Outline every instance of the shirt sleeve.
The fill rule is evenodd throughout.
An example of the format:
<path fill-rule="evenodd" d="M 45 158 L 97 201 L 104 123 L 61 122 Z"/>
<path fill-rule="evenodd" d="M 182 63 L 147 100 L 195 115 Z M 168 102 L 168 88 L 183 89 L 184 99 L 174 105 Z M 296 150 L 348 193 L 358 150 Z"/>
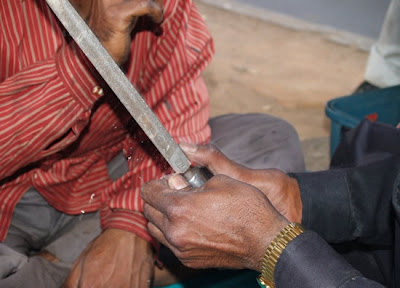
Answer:
<path fill-rule="evenodd" d="M 0 104 L 1 108 L 0 123 L 0 146 L 2 150 L 0 157 L 0 180 L 11 175 L 21 168 L 38 161 L 66 147 L 76 140 L 89 118 L 90 114 L 90 108 L 99 96 L 91 92 L 98 81 L 92 74 L 86 60 L 74 43 L 69 44 L 65 43 L 60 45 L 55 55 L 29 64 L 0 83 Z"/>
<path fill-rule="evenodd" d="M 209 113 L 209 98 L 201 73 L 212 57 L 214 50 L 212 39 L 198 11 L 191 1 L 177 1 L 177 7 L 167 10 L 173 10 L 175 14 L 167 15 L 164 27 L 164 35 L 154 43 L 155 47 L 150 47 L 149 52 L 150 57 L 149 64 L 156 66 L 157 73 L 151 79 L 152 87 L 139 86 L 143 96 L 161 122 L 177 142 L 207 143 L 212 135 L 208 125 Z M 140 188 L 145 182 L 159 178 L 164 174 L 172 172 L 169 166 L 145 135 L 138 127 L 133 123 L 129 134 L 124 144 L 124 151 L 127 158 L 130 172 L 115 182 L 112 188 L 107 191 L 105 200 L 106 206 L 102 211 L 102 228 L 118 228 L 132 231 L 148 241 L 152 240 L 146 229 L 147 222 L 142 214 L 143 204 L 140 194 Z"/>
<path fill-rule="evenodd" d="M 400 179 L 400 160 L 398 156 L 392 156 L 383 160 L 357 167 L 350 168 L 334 169 L 326 171 L 310 173 L 295 173 L 290 175 L 298 180 L 303 204 L 303 217 L 302 222 L 304 226 L 315 231 L 330 243 L 336 243 L 358 239 L 361 243 L 370 244 L 392 245 L 394 227 L 393 220 L 394 211 L 392 201 L 397 197 Z"/>
<path fill-rule="evenodd" d="M 364 277 L 350 265 L 338 254 L 317 234 L 311 231 L 306 231 L 291 241 L 282 253 L 275 268 L 274 276 L 276 287 L 288 288 L 295 287 L 306 287 L 310 288 L 329 287 L 348 288 L 385 287 L 380 284 Z"/>

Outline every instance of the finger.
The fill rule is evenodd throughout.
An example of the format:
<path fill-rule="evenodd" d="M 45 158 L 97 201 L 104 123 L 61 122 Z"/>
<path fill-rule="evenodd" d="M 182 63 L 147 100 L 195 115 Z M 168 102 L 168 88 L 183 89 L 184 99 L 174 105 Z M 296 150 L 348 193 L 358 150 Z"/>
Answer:
<path fill-rule="evenodd" d="M 221 187 L 232 189 L 239 190 L 237 186 L 240 185 L 247 184 L 235 179 L 234 179 L 229 176 L 222 174 L 218 174 L 210 179 L 202 188 L 202 190 L 207 191 L 213 190 L 215 189 L 220 191 Z"/>
<path fill-rule="evenodd" d="M 162 11 L 162 18 L 164 17 L 164 0 L 154 0 L 155 4 L 159 6 L 157 7 L 160 7 Z M 160 23 L 156 21 L 155 21 L 156 23 Z M 161 19 L 162 22 L 163 19 Z M 152 20 L 154 21 L 154 19 Z"/>
<path fill-rule="evenodd" d="M 149 204 L 154 207 L 158 207 L 157 204 L 159 203 L 161 204 L 164 200 L 166 194 L 171 191 L 171 190 L 166 179 L 162 179 L 158 180 L 153 180 L 146 183 L 142 186 L 141 191 L 141 196 L 143 200 Z"/>
<path fill-rule="evenodd" d="M 190 186 L 189 184 L 182 175 L 177 174 L 173 174 L 175 175 L 172 175 L 167 179 L 169 187 L 172 189 L 179 190 L 186 188 Z"/>
<path fill-rule="evenodd" d="M 152 21 L 156 23 L 160 23 L 163 21 L 164 15 L 164 2 L 163 0 L 160 0 L 156 1 L 147 1 L 150 2 L 150 11 L 148 14 L 148 15 L 152 20 Z"/>
<path fill-rule="evenodd" d="M 162 244 L 168 248 L 173 252 L 174 252 L 175 248 L 168 242 L 162 231 L 151 222 L 148 222 L 147 227 L 149 233 Z"/>
<path fill-rule="evenodd" d="M 213 145 L 197 145 L 185 143 L 181 143 L 180 145 L 190 160 L 202 166 L 206 166 L 214 175 L 221 174 L 225 174 L 233 177 L 237 175 L 239 169 L 243 169 L 243 167 L 231 160 L 221 152 L 218 148 Z"/>
<path fill-rule="evenodd" d="M 120 12 L 122 17 L 132 18 L 131 19 L 142 16 L 148 16 L 156 23 L 162 22 L 163 18 L 163 4 L 159 1 L 142 0 L 142 1 L 131 3 L 134 1 L 125 1 L 119 5 L 118 9 Z"/>
<path fill-rule="evenodd" d="M 147 219 L 147 220 L 153 224 L 158 227 L 162 227 L 164 222 L 164 214 L 155 208 L 149 205 L 150 204 L 145 204 L 143 210 L 144 215 Z"/>
<path fill-rule="evenodd" d="M 81 272 L 83 268 L 83 261 L 79 260 L 81 259 L 79 257 L 78 259 L 74 264 L 68 277 L 62 287 L 65 288 L 75 288 L 79 287 L 79 284 L 81 276 Z"/>

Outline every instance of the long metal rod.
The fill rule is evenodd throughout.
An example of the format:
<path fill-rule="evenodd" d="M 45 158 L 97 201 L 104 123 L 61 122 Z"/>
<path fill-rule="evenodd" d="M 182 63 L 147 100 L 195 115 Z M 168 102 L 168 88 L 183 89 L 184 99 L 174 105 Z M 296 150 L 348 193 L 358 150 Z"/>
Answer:
<path fill-rule="evenodd" d="M 68 32 L 88 58 L 93 65 L 138 124 L 171 166 L 177 173 L 185 173 L 189 168 L 191 163 L 187 157 L 162 124 L 135 88 L 109 54 L 95 35 L 68 0 L 45 0 Z"/>

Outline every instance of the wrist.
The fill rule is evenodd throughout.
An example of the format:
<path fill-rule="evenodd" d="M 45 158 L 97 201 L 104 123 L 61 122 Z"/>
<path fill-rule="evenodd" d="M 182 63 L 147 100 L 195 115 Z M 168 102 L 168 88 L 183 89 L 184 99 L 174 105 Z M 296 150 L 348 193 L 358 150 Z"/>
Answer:
<path fill-rule="evenodd" d="M 250 250 L 252 251 L 250 259 L 251 259 L 249 264 L 247 268 L 255 271 L 262 272 L 262 263 L 266 252 L 268 248 L 272 242 L 279 234 L 290 222 L 284 217 L 280 216 L 273 219 L 275 220 L 261 221 L 264 225 L 257 228 L 258 232 L 257 238 L 253 241 L 258 244 L 257 247 L 254 247 Z M 265 225 L 265 223 L 273 223 L 273 225 Z"/>
<path fill-rule="evenodd" d="M 261 273 L 257 279 L 257 280 L 261 288 L 275 288 L 274 277 L 275 267 L 282 253 L 289 243 L 295 239 L 298 236 L 304 232 L 304 228 L 300 224 L 296 223 L 289 223 L 286 227 L 282 229 L 279 233 L 269 245 L 263 259 L 261 267 Z"/>

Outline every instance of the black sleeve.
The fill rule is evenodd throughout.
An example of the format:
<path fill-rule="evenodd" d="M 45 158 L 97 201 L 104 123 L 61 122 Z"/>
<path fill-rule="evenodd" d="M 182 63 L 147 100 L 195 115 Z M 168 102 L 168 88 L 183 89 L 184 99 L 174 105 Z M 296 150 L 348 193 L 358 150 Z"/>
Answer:
<path fill-rule="evenodd" d="M 309 288 L 332 287 L 351 288 L 384 287 L 380 284 L 365 278 L 339 255 L 320 237 L 315 233 L 311 231 L 306 231 L 291 241 L 281 255 L 278 261 L 275 269 L 274 276 L 276 287 L 287 288 L 297 287 L 298 288 L 305 287 Z"/>
<path fill-rule="evenodd" d="M 330 243 L 337 243 L 356 239 L 367 244 L 390 245 L 392 240 L 394 212 L 392 204 L 393 196 L 396 191 L 396 179 L 400 177 L 400 161 L 399 156 L 391 156 L 383 160 L 357 167 L 336 169 L 321 172 L 289 174 L 299 182 L 303 207 L 303 215 L 302 224 L 307 228 L 315 231 Z"/>

